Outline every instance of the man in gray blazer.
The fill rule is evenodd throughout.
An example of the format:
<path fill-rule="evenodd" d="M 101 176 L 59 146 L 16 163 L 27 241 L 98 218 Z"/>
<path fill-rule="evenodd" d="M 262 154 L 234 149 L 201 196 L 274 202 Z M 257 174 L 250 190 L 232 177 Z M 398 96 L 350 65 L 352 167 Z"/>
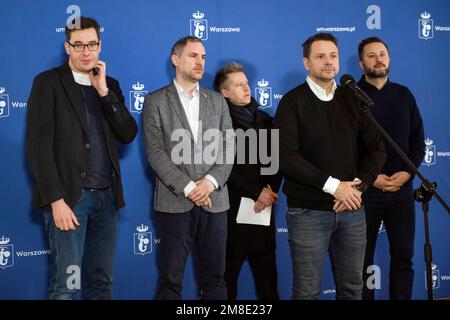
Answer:
<path fill-rule="evenodd" d="M 226 182 L 231 171 L 234 157 L 234 137 L 228 107 L 223 97 L 217 93 L 199 87 L 199 81 L 203 77 L 206 53 L 200 38 L 187 36 L 174 43 L 171 53 L 171 60 L 176 72 L 175 78 L 171 84 L 146 96 L 143 111 L 143 128 L 144 140 L 150 164 L 156 175 L 154 198 L 155 221 L 161 238 L 159 249 L 159 277 L 155 299 L 180 299 L 185 266 L 191 247 L 200 297 L 204 299 L 226 299 L 227 295 L 224 279 L 227 221 L 226 212 L 229 208 L 228 192 Z"/>

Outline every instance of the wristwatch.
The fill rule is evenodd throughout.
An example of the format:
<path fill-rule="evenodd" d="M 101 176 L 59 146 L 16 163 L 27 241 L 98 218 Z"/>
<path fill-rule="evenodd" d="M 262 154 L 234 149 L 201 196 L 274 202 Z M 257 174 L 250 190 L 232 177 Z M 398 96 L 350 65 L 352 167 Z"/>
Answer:
<path fill-rule="evenodd" d="M 367 190 L 368 186 L 364 181 L 360 181 L 362 182 L 358 185 L 356 185 L 356 189 L 363 193 Z"/>

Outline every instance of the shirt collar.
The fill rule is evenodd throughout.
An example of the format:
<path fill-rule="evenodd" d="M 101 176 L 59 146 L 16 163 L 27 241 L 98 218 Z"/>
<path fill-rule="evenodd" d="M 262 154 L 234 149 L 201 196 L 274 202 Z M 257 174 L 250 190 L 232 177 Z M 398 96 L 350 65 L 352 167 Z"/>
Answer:
<path fill-rule="evenodd" d="M 179 95 L 181 96 L 182 95 L 188 96 L 188 91 L 183 88 L 177 83 L 175 79 L 174 78 L 173 82 Z M 199 93 L 199 84 L 197 83 L 194 90 L 193 95 L 198 95 Z"/>
<path fill-rule="evenodd" d="M 72 70 L 72 72 L 75 82 L 81 85 L 90 86 L 92 85 L 88 74 L 87 74 L 76 72 Z"/>
<path fill-rule="evenodd" d="M 329 95 L 326 94 L 326 90 L 321 87 L 316 83 L 308 76 L 306 79 L 306 81 L 313 92 L 320 100 L 325 101 L 329 101 L 333 99 L 336 88 L 337 90 L 337 85 L 334 79 L 332 81 L 332 88 Z"/>

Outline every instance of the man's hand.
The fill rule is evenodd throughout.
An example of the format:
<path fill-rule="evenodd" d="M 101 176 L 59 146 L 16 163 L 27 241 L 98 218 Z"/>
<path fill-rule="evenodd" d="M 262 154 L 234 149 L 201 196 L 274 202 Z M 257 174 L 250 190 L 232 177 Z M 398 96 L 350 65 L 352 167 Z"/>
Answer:
<path fill-rule="evenodd" d="M 257 213 L 259 213 L 267 207 L 267 206 L 258 200 L 257 202 L 256 200 L 254 207 L 254 211 Z"/>
<path fill-rule="evenodd" d="M 278 194 L 274 192 L 270 189 L 266 187 L 264 187 L 255 203 L 254 210 L 257 214 L 263 210 L 267 207 L 271 206 L 274 202 L 278 201 Z"/>
<path fill-rule="evenodd" d="M 196 206 L 200 206 L 198 207 L 204 206 L 208 207 L 210 210 L 212 207 L 212 202 L 209 196 L 205 201 L 201 202 L 202 201 L 195 202 Z"/>
<path fill-rule="evenodd" d="M 60 199 L 51 203 L 51 205 L 53 214 L 53 218 L 56 226 L 59 230 L 64 231 L 68 231 L 72 230 L 72 231 L 76 229 L 75 225 L 79 227 L 79 223 L 75 215 L 70 207 L 65 203 L 64 199 Z"/>
<path fill-rule="evenodd" d="M 278 200 L 278 195 L 266 187 L 264 187 L 259 196 L 257 200 L 264 204 L 265 206 L 269 206 L 271 205 Z"/>
<path fill-rule="evenodd" d="M 405 171 L 401 171 L 394 173 L 390 178 L 391 183 L 394 188 L 396 188 L 395 192 L 396 191 L 399 190 L 406 182 L 410 180 L 411 176 L 411 174 Z M 391 191 L 390 189 L 386 189 L 386 191 Z"/>
<path fill-rule="evenodd" d="M 336 213 L 340 213 L 345 211 L 348 210 L 344 204 L 340 201 L 335 199 L 334 202 L 333 211 Z"/>
<path fill-rule="evenodd" d="M 378 189 L 384 191 L 382 190 L 386 187 L 385 186 L 389 185 L 390 181 L 390 177 L 384 174 L 379 174 L 373 184 L 374 187 Z"/>
<path fill-rule="evenodd" d="M 361 183 L 360 179 L 355 181 L 341 181 L 338 186 L 333 196 L 345 206 L 347 210 L 355 210 L 361 207 L 361 203 L 362 201 L 361 196 L 361 192 L 354 187 Z"/>
<path fill-rule="evenodd" d="M 411 178 L 411 176 L 408 172 L 404 171 L 399 171 L 394 174 L 390 177 L 385 175 L 379 175 L 374 183 L 374 186 L 384 192 L 395 192 L 399 190 L 403 185 L 405 183 Z"/>
<path fill-rule="evenodd" d="M 209 196 L 212 191 L 214 191 L 214 187 L 213 183 L 209 180 L 205 178 L 202 178 L 202 179 L 195 182 L 197 186 L 187 195 L 187 198 L 197 204 L 198 203 L 202 204 L 205 203 Z"/>
<path fill-rule="evenodd" d="M 206 201 L 205 201 L 203 205 L 208 207 L 210 210 L 212 207 L 212 202 L 209 196 Z"/>
<path fill-rule="evenodd" d="M 98 70 L 97 75 L 94 75 L 94 71 L 90 71 L 88 74 L 92 85 L 97 91 L 101 98 L 102 97 L 106 96 L 108 93 L 108 89 L 106 81 L 106 66 L 105 62 L 98 60 L 96 66 Z"/>

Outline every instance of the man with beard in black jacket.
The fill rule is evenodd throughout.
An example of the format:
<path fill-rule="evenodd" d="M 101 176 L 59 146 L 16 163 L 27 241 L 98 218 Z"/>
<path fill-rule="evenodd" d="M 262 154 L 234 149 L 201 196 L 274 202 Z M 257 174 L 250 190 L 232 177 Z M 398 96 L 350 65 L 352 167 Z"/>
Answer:
<path fill-rule="evenodd" d="M 268 175 L 264 175 L 264 166 L 260 160 L 258 147 L 264 131 L 268 132 L 266 150 L 270 150 L 269 139 L 273 125 L 273 119 L 265 112 L 259 110 L 255 99 L 251 97 L 248 81 L 241 65 L 232 61 L 217 72 L 214 83 L 215 89 L 225 97 L 228 104 L 233 126 L 237 139 L 246 135 L 254 138 L 245 139 L 242 150 L 239 148 L 241 140 L 237 144 L 236 161 L 228 181 L 230 202 L 230 208 L 228 214 L 228 234 L 227 245 L 225 279 L 228 291 L 228 299 L 235 300 L 237 296 L 237 281 L 243 262 L 248 259 L 254 278 L 258 300 L 275 300 L 279 299 L 277 288 L 277 272 L 276 265 L 274 216 L 272 211 L 269 226 L 262 225 L 237 223 L 236 219 L 243 197 L 252 199 L 255 203 L 252 214 L 258 214 L 267 207 L 271 207 L 278 199 L 277 191 L 282 178 L 275 171 L 267 170 Z"/>

